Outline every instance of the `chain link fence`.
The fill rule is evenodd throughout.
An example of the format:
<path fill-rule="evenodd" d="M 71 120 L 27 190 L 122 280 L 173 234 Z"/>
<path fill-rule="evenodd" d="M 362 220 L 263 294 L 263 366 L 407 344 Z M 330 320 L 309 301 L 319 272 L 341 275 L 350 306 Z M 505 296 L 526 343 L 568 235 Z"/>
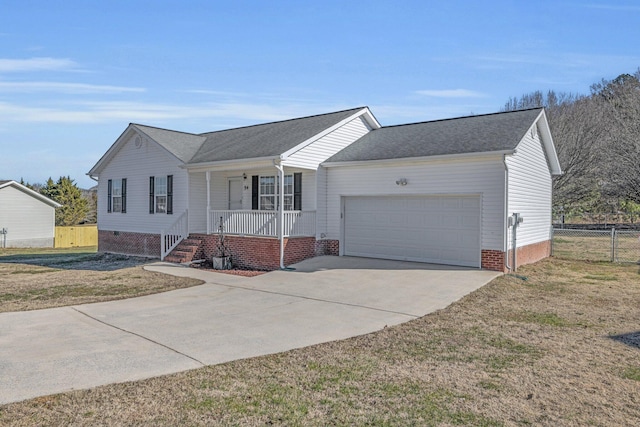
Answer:
<path fill-rule="evenodd" d="M 614 228 L 606 230 L 562 229 L 552 228 L 553 237 L 552 242 L 552 255 L 562 258 L 595 261 L 622 262 L 640 262 L 640 230 L 621 230 Z"/>

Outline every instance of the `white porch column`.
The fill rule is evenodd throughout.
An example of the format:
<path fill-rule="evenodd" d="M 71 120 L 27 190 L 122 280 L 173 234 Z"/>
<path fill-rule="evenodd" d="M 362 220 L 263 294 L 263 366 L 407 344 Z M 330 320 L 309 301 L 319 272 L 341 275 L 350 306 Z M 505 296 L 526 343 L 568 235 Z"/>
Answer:
<path fill-rule="evenodd" d="M 206 193 L 207 197 L 206 216 L 207 230 L 207 234 L 211 234 L 211 223 L 210 212 L 211 208 L 210 183 L 211 175 L 210 171 L 206 171 L 206 189 L 207 189 Z"/>
<path fill-rule="evenodd" d="M 285 268 L 284 263 L 284 167 L 280 164 L 275 164 L 275 166 L 279 172 L 279 194 L 277 195 L 278 205 L 278 232 L 280 251 L 280 268 L 283 269 Z"/>

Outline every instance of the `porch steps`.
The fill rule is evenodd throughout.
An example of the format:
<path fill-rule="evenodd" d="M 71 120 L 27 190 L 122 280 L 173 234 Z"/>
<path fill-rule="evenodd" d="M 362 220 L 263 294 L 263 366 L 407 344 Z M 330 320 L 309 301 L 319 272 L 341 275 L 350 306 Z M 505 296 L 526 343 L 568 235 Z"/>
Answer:
<path fill-rule="evenodd" d="M 164 261 L 168 262 L 177 263 L 188 263 L 192 261 L 199 248 L 203 240 L 189 237 L 183 240 L 172 250 L 170 254 L 165 257 Z"/>

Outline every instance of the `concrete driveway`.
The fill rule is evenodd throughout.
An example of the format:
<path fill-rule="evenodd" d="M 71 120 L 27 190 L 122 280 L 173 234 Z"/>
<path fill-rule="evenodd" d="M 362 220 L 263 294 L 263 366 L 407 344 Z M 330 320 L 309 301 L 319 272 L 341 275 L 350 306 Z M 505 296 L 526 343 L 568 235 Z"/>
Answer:
<path fill-rule="evenodd" d="M 499 273 L 472 269 L 403 262 L 347 257 L 319 257 L 294 265 L 295 271 L 277 271 L 251 278 L 247 278 L 158 263 L 145 268 L 165 273 L 199 278 L 207 282 L 200 286 L 125 300 L 25 312 L 0 313 L 0 404 L 76 389 L 89 388 L 105 384 L 143 379 L 238 359 L 274 353 L 372 332 L 419 317 L 445 307 L 495 278 Z"/>

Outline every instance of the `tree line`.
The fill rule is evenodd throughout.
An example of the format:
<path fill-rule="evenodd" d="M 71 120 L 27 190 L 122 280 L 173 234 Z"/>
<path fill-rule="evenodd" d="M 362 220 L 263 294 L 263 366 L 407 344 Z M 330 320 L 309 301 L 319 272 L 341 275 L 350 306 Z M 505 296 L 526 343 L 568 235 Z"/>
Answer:
<path fill-rule="evenodd" d="M 545 93 L 538 91 L 509 99 L 501 111 L 510 111 L 529 108 L 545 107 L 560 163 L 564 174 L 553 179 L 553 207 L 556 214 L 580 215 L 584 213 L 616 213 L 621 211 L 636 215 L 640 214 L 640 67 L 634 74 L 622 74 L 612 80 L 602 80 L 591 85 L 589 94 L 557 93 L 551 90 Z"/>
<path fill-rule="evenodd" d="M 69 226 L 87 223 L 91 224 L 97 222 L 96 212 L 97 210 L 97 195 L 95 191 L 85 190 L 80 189 L 69 176 L 62 176 L 56 182 L 50 177 L 45 184 L 30 184 L 21 179 L 21 184 L 63 205 L 55 210 L 55 222 L 56 226 Z"/>

